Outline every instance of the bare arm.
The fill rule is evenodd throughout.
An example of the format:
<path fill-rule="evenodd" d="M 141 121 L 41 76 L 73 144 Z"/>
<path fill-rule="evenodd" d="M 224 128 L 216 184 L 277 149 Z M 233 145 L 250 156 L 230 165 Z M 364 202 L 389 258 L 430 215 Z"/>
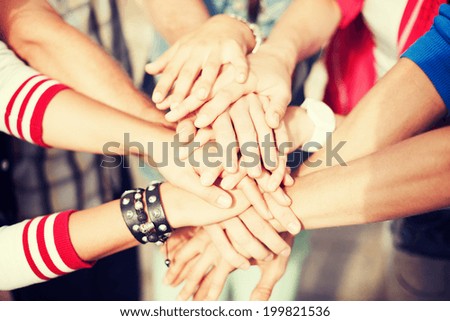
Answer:
<path fill-rule="evenodd" d="M 298 61 L 302 60 L 315 53 L 327 43 L 336 30 L 341 18 L 341 12 L 339 7 L 335 0 L 294 0 L 274 27 L 271 33 L 265 43 L 260 49 L 267 50 L 281 59 L 292 73 Z"/>
<path fill-rule="evenodd" d="M 342 142 L 346 142 L 339 151 L 340 157 L 346 162 L 374 152 L 384 147 L 398 142 L 422 132 L 430 127 L 445 115 L 446 109 L 442 99 L 429 79 L 417 65 L 408 59 L 402 58 L 385 77 L 383 77 L 346 118 L 332 136 L 333 147 Z M 305 175 L 314 171 L 322 169 L 326 166 L 332 166 L 338 164 L 337 157 L 327 162 L 327 152 L 331 148 L 324 148 L 310 157 L 311 162 L 321 161 L 321 165 L 316 167 L 302 166 L 299 175 Z"/>
<path fill-rule="evenodd" d="M 60 17 L 46 1 L 33 1 L 21 0 L 17 1 L 5 0 L 2 4 L 2 9 L 0 15 L 0 31 L 6 41 L 18 55 L 33 67 L 41 72 L 61 81 L 83 94 L 127 113 L 155 122 L 165 123 L 163 114 L 152 106 L 151 102 L 135 88 L 131 80 L 118 63 L 102 49 L 85 35 L 63 21 Z"/>
<path fill-rule="evenodd" d="M 349 162 L 348 166 L 336 166 L 304 176 L 296 182 L 295 186 L 287 189 L 289 195 L 293 201 L 292 208 L 307 229 L 367 223 L 399 218 L 445 207 L 450 205 L 450 160 L 448 156 L 450 151 L 450 126 L 440 129 L 425 133 L 392 146 L 371 155 Z"/>
<path fill-rule="evenodd" d="M 69 226 L 72 241 L 75 249 L 79 256 L 85 261 L 93 261 L 139 244 L 129 231 L 121 215 L 119 201 L 116 200 L 92 209 L 77 212 L 71 215 Z M 242 212 L 248 207 L 248 203 L 240 192 L 232 192 L 236 202 L 231 209 L 219 209 L 209 204 L 192 194 L 165 182 L 161 187 L 161 195 L 167 220 L 173 228 L 177 228 L 185 226 L 200 226 L 222 221 L 229 218 L 237 215 Z M 197 214 L 194 216 L 188 214 L 193 208 Z M 108 228 L 100 228 L 98 227 L 108 226 Z"/>
<path fill-rule="evenodd" d="M 183 5 L 180 5 L 180 0 L 152 0 L 148 1 L 141 1 L 150 17 L 155 28 L 166 40 L 170 44 L 174 43 L 181 37 L 195 30 L 210 18 L 210 16 L 206 6 L 202 0 L 193 0 L 183 1 Z"/>

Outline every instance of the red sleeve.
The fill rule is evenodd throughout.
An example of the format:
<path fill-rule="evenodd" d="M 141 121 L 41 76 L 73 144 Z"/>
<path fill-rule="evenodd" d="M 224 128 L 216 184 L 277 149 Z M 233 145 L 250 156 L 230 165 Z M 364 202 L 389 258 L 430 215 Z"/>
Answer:
<path fill-rule="evenodd" d="M 342 15 L 342 16 L 339 27 L 341 28 L 345 28 L 347 26 L 361 13 L 364 2 L 364 0 L 336 0 L 337 3 L 340 8 Z"/>

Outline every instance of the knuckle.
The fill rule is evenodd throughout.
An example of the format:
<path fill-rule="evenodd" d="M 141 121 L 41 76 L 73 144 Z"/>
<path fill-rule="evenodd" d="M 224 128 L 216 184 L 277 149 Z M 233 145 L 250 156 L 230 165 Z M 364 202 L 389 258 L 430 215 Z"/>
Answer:
<path fill-rule="evenodd" d="M 263 221 L 262 220 L 254 223 L 254 224 L 251 228 L 252 233 L 255 233 L 253 234 L 263 237 L 261 236 L 269 235 L 270 229 L 267 224 Z"/>
<path fill-rule="evenodd" d="M 238 50 L 241 51 L 241 47 L 238 41 L 234 39 L 227 39 L 223 41 L 223 45 L 230 50 L 230 49 L 234 51 L 234 50 Z"/>
<path fill-rule="evenodd" d="M 271 296 L 272 292 L 272 288 L 260 286 L 256 289 L 255 290 L 257 297 L 261 299 L 262 297 L 265 300 L 269 298 Z"/>
<path fill-rule="evenodd" d="M 196 68 L 195 68 L 191 66 L 183 68 L 182 72 L 180 73 L 180 77 L 193 77 L 197 72 Z"/>
<path fill-rule="evenodd" d="M 218 61 L 209 59 L 205 64 L 204 69 L 216 69 L 220 67 L 220 63 Z"/>

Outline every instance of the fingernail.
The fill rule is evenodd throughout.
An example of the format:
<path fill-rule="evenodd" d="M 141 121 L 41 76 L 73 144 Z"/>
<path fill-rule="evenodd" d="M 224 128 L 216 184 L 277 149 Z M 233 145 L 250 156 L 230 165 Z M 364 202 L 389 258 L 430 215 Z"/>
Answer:
<path fill-rule="evenodd" d="M 274 256 L 272 253 L 268 255 L 264 260 L 266 262 L 272 261 L 274 257 Z"/>
<path fill-rule="evenodd" d="M 283 192 L 283 197 L 286 202 L 286 203 L 290 204 L 291 203 L 291 199 L 284 193 Z"/>
<path fill-rule="evenodd" d="M 202 88 L 198 90 L 198 94 L 197 95 L 199 99 L 203 100 L 207 98 L 207 92 L 205 88 Z"/>
<path fill-rule="evenodd" d="M 270 192 L 274 192 L 279 186 L 280 185 L 275 182 L 270 182 L 268 186 L 268 188 Z"/>
<path fill-rule="evenodd" d="M 187 129 L 184 125 L 183 127 L 177 127 L 176 129 L 176 133 L 178 136 L 178 138 L 181 143 L 185 143 L 189 142 L 188 127 Z"/>
<path fill-rule="evenodd" d="M 288 224 L 287 228 L 290 233 L 294 235 L 299 233 L 301 228 L 300 224 L 297 222 L 292 222 Z"/>
<path fill-rule="evenodd" d="M 272 121 L 274 122 L 275 127 L 278 127 L 280 120 L 280 115 L 279 117 L 278 113 L 273 113 L 272 117 Z"/>
<path fill-rule="evenodd" d="M 165 285 L 169 285 L 170 284 L 169 279 L 168 277 L 164 277 L 163 282 Z"/>
<path fill-rule="evenodd" d="M 165 114 L 165 119 L 170 122 L 173 122 L 175 118 L 174 115 L 174 113 L 173 112 L 169 112 Z"/>
<path fill-rule="evenodd" d="M 183 299 L 181 295 L 179 295 L 176 297 L 176 301 L 183 301 Z"/>
<path fill-rule="evenodd" d="M 294 184 L 294 180 L 291 176 L 287 176 L 286 180 L 285 185 L 292 186 Z"/>
<path fill-rule="evenodd" d="M 214 182 L 216 178 L 215 176 L 208 172 L 207 172 L 203 174 L 202 173 L 200 180 L 202 185 L 207 186 L 211 186 Z"/>
<path fill-rule="evenodd" d="M 245 80 L 245 75 L 244 73 L 240 73 L 237 78 L 237 80 L 238 82 L 243 83 Z"/>
<path fill-rule="evenodd" d="M 205 127 L 209 125 L 209 118 L 205 115 L 198 115 L 194 123 L 197 128 L 201 128 Z"/>
<path fill-rule="evenodd" d="M 254 172 L 255 178 L 257 178 L 261 176 L 262 172 L 262 168 L 260 163 L 258 163 L 254 168 Z"/>
<path fill-rule="evenodd" d="M 221 195 L 217 198 L 216 202 L 219 207 L 224 208 L 229 208 L 232 204 L 232 200 L 231 196 L 227 195 Z"/>
<path fill-rule="evenodd" d="M 172 110 L 176 108 L 179 104 L 178 102 L 174 102 L 170 104 L 170 109 Z"/>
<path fill-rule="evenodd" d="M 246 270 L 247 270 L 251 267 L 250 266 L 249 262 L 246 262 L 239 266 L 239 269 Z"/>
<path fill-rule="evenodd" d="M 191 140 L 191 135 L 189 135 L 188 131 L 185 129 L 180 132 L 179 137 L 181 143 L 189 143 Z"/>
<path fill-rule="evenodd" d="M 228 190 L 232 189 L 233 185 L 232 187 L 232 182 L 229 180 L 223 179 L 220 184 L 220 185 L 223 189 Z"/>
<path fill-rule="evenodd" d="M 162 94 L 159 92 L 154 92 L 153 97 L 153 101 L 156 103 L 160 103 L 163 99 Z"/>
<path fill-rule="evenodd" d="M 280 256 L 286 257 L 290 257 L 289 256 L 291 252 L 290 248 L 288 248 L 284 250 L 280 253 Z"/>

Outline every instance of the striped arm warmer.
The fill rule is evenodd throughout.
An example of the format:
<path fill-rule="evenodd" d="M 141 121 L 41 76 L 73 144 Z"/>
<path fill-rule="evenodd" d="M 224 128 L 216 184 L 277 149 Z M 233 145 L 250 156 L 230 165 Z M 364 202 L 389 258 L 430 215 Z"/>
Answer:
<path fill-rule="evenodd" d="M 68 225 L 70 215 L 75 211 L 66 211 L 59 213 L 38 217 L 10 226 L 0 227 L 0 249 L 2 249 L 2 258 L 0 261 L 0 290 L 8 290 L 43 282 L 74 271 L 83 268 L 89 268 L 94 264 L 82 261 L 77 254 L 71 242 Z"/>
<path fill-rule="evenodd" d="M 47 106 L 55 95 L 68 87 L 40 74 L 36 71 L 26 65 L 14 55 L 12 51 L 8 49 L 4 43 L 0 42 L 0 130 L 8 134 L 35 144 L 48 147 L 42 139 L 43 133 L 42 123 Z"/>

